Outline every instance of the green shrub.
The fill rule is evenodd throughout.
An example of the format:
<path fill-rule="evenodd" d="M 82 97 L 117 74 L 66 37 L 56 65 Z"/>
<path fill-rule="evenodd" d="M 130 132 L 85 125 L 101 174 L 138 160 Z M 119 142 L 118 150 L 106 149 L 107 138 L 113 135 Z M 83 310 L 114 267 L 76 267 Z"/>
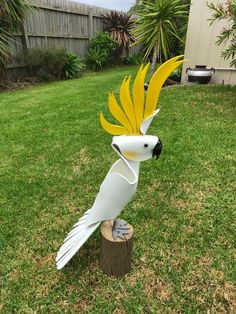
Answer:
<path fill-rule="evenodd" d="M 58 49 L 48 48 L 50 49 L 43 50 L 41 53 L 41 57 L 42 59 L 39 70 L 40 77 L 44 80 L 50 80 L 59 79 L 63 78 L 65 64 L 66 50 L 64 49 Z"/>
<path fill-rule="evenodd" d="M 94 70 L 99 70 L 108 65 L 113 65 L 117 59 L 116 56 L 118 45 L 110 36 L 107 32 L 100 32 L 90 40 L 90 47 L 86 60 L 87 60 L 87 64 Z"/>
<path fill-rule="evenodd" d="M 122 58 L 122 62 L 127 65 L 137 65 L 142 64 L 143 60 L 143 55 L 140 53 L 136 53 L 129 55 Z"/>
<path fill-rule="evenodd" d="M 181 78 L 182 74 L 183 65 L 179 66 L 173 73 L 175 75 L 180 78 Z"/>
<path fill-rule="evenodd" d="M 173 71 L 169 77 L 169 79 L 170 79 L 176 82 L 181 82 L 182 70 L 183 69 L 182 65 L 180 66 L 174 71 Z"/>
<path fill-rule="evenodd" d="M 117 49 L 118 49 L 118 44 L 115 40 L 110 37 L 109 33 L 105 32 L 101 32 L 97 34 L 90 40 L 90 48 L 92 49 L 96 49 L 104 52 L 109 60 L 110 62 L 115 57 Z"/>
<path fill-rule="evenodd" d="M 77 54 L 71 52 L 67 52 L 65 60 L 64 73 L 66 78 L 69 79 L 75 78 L 78 77 L 85 67 L 85 65 L 82 61 Z"/>
<path fill-rule="evenodd" d="M 85 66 L 80 59 L 77 54 L 69 52 L 65 49 L 52 48 L 44 49 L 34 49 L 24 51 L 18 56 L 18 60 L 23 63 L 27 66 L 30 72 L 30 76 L 35 76 L 42 80 L 46 81 L 62 79 L 67 78 L 76 78 Z"/>
<path fill-rule="evenodd" d="M 96 71 L 100 70 L 106 65 L 108 61 L 106 52 L 102 50 L 94 48 L 92 49 L 90 49 L 86 59 L 87 63 L 92 70 Z"/>

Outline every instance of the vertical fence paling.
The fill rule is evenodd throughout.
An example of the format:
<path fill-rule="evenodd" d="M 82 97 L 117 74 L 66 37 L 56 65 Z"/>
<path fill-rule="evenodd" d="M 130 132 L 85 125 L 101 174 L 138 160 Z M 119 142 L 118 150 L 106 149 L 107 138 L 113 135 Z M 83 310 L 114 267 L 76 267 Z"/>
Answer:
<path fill-rule="evenodd" d="M 96 32 L 102 31 L 102 23 L 101 14 L 103 14 L 109 10 L 80 3 L 66 0 L 31 0 L 29 1 L 33 8 L 28 14 L 21 32 L 14 34 L 15 44 L 14 50 L 16 55 L 26 48 L 46 48 L 55 47 L 59 48 L 63 47 L 69 50 L 77 53 L 82 57 L 86 56 L 89 40 Z M 17 72 L 20 68 L 24 68 L 26 66 L 18 63 L 13 56 L 8 66 L 9 71 Z"/>

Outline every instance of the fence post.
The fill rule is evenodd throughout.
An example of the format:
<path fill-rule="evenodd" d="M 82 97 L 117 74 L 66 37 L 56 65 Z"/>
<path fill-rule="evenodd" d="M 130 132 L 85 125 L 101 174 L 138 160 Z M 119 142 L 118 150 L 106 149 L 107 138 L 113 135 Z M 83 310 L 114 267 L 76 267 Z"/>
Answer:
<path fill-rule="evenodd" d="M 25 26 L 25 21 L 22 25 L 22 29 L 23 43 L 25 49 L 28 49 L 30 47 L 29 43 L 29 39 L 27 34 Z"/>
<path fill-rule="evenodd" d="M 93 37 L 93 14 L 92 9 L 93 8 L 89 7 L 88 12 L 88 28 L 89 38 Z"/>
<path fill-rule="evenodd" d="M 29 39 L 28 35 L 26 31 L 25 22 L 22 25 L 22 30 L 23 44 L 25 51 L 26 49 L 25 53 L 27 57 L 28 54 L 28 50 L 30 47 Z M 26 66 L 26 67 L 28 74 L 28 75 L 32 76 L 33 75 L 33 71 L 31 66 L 30 65 Z"/>

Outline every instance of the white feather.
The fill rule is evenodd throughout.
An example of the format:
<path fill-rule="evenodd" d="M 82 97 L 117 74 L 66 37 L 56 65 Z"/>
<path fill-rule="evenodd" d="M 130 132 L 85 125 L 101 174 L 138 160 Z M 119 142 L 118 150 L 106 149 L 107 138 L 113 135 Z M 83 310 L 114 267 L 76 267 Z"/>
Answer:
<path fill-rule="evenodd" d="M 63 244 L 60 248 L 57 254 L 56 258 L 56 262 L 63 258 L 76 246 L 78 251 L 80 247 L 77 245 L 90 229 L 86 224 L 86 221 L 90 210 L 89 208 L 74 226 L 65 239 Z"/>
<path fill-rule="evenodd" d="M 67 245 L 67 243 L 64 243 L 58 252 L 56 259 L 57 269 L 59 270 L 63 268 L 76 253 L 86 241 L 99 225 L 101 223 L 99 222 L 92 225 L 86 227 L 80 235 L 80 231 L 78 231 L 78 236 L 77 240 L 73 241 L 71 244 Z"/>

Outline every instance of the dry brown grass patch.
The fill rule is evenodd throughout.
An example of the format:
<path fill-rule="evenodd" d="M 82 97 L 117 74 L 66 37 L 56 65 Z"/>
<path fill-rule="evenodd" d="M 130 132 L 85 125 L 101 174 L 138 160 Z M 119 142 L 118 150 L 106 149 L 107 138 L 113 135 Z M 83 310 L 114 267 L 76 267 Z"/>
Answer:
<path fill-rule="evenodd" d="M 159 180 L 155 179 L 154 180 L 153 179 L 147 187 L 147 191 L 154 191 L 158 189 L 161 183 Z"/>
<path fill-rule="evenodd" d="M 150 269 L 143 266 L 138 269 L 131 275 L 127 277 L 127 282 L 131 285 L 129 286 L 133 287 L 137 284 L 138 280 L 143 280 L 144 282 L 144 287 L 145 295 L 146 293 L 148 299 L 152 299 L 154 298 L 158 300 L 162 303 L 166 302 L 166 301 L 170 300 L 172 293 L 172 289 L 170 285 L 161 278 L 156 275 L 155 272 Z"/>
<path fill-rule="evenodd" d="M 85 147 L 80 149 L 78 158 L 76 157 L 72 158 L 74 159 L 74 164 L 72 168 L 73 168 L 73 173 L 77 175 L 81 174 L 81 168 L 87 165 L 91 162 L 91 158 L 88 155 L 88 149 Z"/>
<path fill-rule="evenodd" d="M 192 183 L 188 182 L 184 182 L 180 184 L 179 185 L 180 190 L 186 191 L 187 192 L 191 192 L 193 190 L 194 186 Z"/>
<path fill-rule="evenodd" d="M 37 263 L 37 267 L 44 268 L 50 266 L 54 266 L 55 264 L 55 254 L 53 253 L 49 253 L 51 254 L 48 254 L 44 256 L 40 256 L 37 258 L 35 258 L 35 260 Z"/>
<path fill-rule="evenodd" d="M 153 297 L 157 298 L 161 303 L 163 303 L 167 301 L 171 298 L 172 290 L 170 286 L 163 280 L 155 275 L 154 271 L 148 269 L 144 272 L 145 276 L 145 292 L 148 298 L 150 299 Z"/>
<path fill-rule="evenodd" d="M 114 310 L 112 314 L 127 314 L 127 313 L 124 309 L 120 309 L 118 308 Z"/>
<path fill-rule="evenodd" d="M 8 274 L 8 277 L 9 281 L 18 281 L 21 275 L 21 271 L 20 273 L 19 269 L 15 268 Z"/>
<path fill-rule="evenodd" d="M 78 299 L 76 303 L 76 307 L 75 305 L 76 311 L 78 313 L 84 313 L 89 310 L 90 306 L 89 301 L 88 299 Z"/>

